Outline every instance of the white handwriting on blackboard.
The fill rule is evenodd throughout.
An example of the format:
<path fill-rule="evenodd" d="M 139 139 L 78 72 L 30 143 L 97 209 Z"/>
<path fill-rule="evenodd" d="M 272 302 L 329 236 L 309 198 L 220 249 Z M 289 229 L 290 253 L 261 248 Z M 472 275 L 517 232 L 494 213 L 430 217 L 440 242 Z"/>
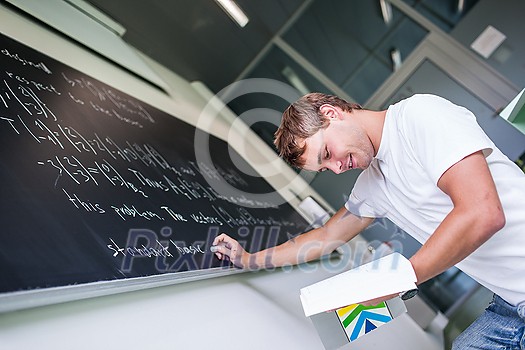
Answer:
<path fill-rule="evenodd" d="M 105 213 L 105 211 L 101 206 L 99 203 L 92 203 L 91 201 L 87 200 L 82 200 L 75 194 L 70 195 L 66 190 L 62 188 L 63 191 L 66 195 L 69 201 L 78 209 L 82 209 L 88 212 L 95 212 L 101 214 Z"/>
<path fill-rule="evenodd" d="M 154 119 L 146 109 L 137 101 L 124 97 L 110 89 L 104 88 L 100 88 L 84 77 L 78 79 L 68 77 L 62 71 L 62 76 L 64 79 L 71 87 L 79 89 L 85 89 L 91 93 L 95 99 L 95 101 L 88 101 L 94 109 L 107 115 L 107 116 L 114 117 L 128 124 L 141 128 L 144 126 L 139 122 L 129 117 L 122 116 L 124 114 L 117 112 L 119 111 L 132 116 L 136 116 L 151 123 L 155 123 Z M 97 103 L 105 101 L 109 101 L 117 108 L 110 110 L 102 107 Z M 77 102 L 78 101 L 70 91 L 70 97 Z M 80 102 L 84 105 L 84 100 Z"/>
<path fill-rule="evenodd" d="M 0 52 L 5 55 L 19 62 L 23 65 L 28 65 L 41 70 L 47 73 L 48 74 L 52 74 L 52 73 L 49 69 L 43 62 L 35 63 L 31 61 L 25 60 L 27 59 L 22 58 L 16 53 L 13 54 L 9 52 L 9 50 L 5 48 L 3 48 Z"/>
<path fill-rule="evenodd" d="M 27 85 L 31 85 L 35 88 L 40 91 L 45 91 L 52 92 L 58 95 L 62 94 L 51 84 L 48 85 L 17 75 L 11 72 L 6 71 L 6 73 L 9 77 Z"/>
<path fill-rule="evenodd" d="M 164 184 L 161 180 L 154 180 L 149 178 L 144 175 L 139 171 L 131 168 L 128 168 L 129 171 L 133 173 L 140 182 L 142 185 L 147 186 L 151 188 L 154 188 L 159 189 L 163 191 L 169 191 L 169 187 Z"/>
<path fill-rule="evenodd" d="M 108 136 L 100 125 L 109 125 L 99 119 L 111 118 L 135 127 L 141 127 L 156 122 L 140 103 L 106 87 L 100 87 L 85 78 L 75 79 L 61 75 L 69 86 L 45 84 L 18 73 L 4 70 L 0 79 L 0 127 L 5 127 L 3 131 L 17 134 L 13 138 L 28 138 L 46 152 L 35 162 L 42 167 L 46 167 L 45 175 L 53 181 L 56 189 L 62 190 L 62 197 L 79 211 L 117 217 L 124 221 L 140 220 L 155 221 L 173 220 L 174 224 L 189 227 L 205 225 L 215 228 L 225 225 L 231 227 L 252 226 L 256 225 L 293 226 L 293 222 L 275 220 L 269 216 L 262 218 L 237 205 L 256 207 L 279 208 L 271 203 L 263 203 L 244 196 L 219 193 L 205 181 L 210 179 L 224 181 L 233 186 L 248 187 L 248 183 L 235 169 L 181 159 L 176 155 L 164 154 L 156 139 L 149 143 L 132 139 L 134 132 L 113 133 L 114 138 Z M 178 253 L 188 260 L 191 254 L 204 254 L 205 241 L 196 241 L 191 245 L 172 240 L 159 242 L 152 238 L 144 246 L 135 241 L 124 248 L 119 247 L 112 238 L 108 247 L 114 256 L 163 257 Z M 165 197 L 175 198 L 169 205 L 155 206 L 140 200 L 158 191 L 167 192 Z M 126 203 L 109 203 L 102 199 L 96 199 L 101 190 L 114 186 L 117 190 L 111 190 L 111 198 L 125 198 Z M 56 116 L 54 110 L 64 99 L 68 105 L 67 115 Z M 77 115 L 85 117 L 86 110 L 94 122 L 78 123 L 78 130 L 67 123 L 77 126 Z M 21 58 L 7 53 L 13 59 L 23 63 Z M 211 207 L 201 205 L 203 201 L 214 203 Z M 194 201 L 198 204 L 188 206 L 188 201 Z M 61 99 L 56 106 L 54 101 L 61 95 Z"/>
<path fill-rule="evenodd" d="M 189 254 L 193 254 L 199 253 L 203 254 L 205 253 L 200 247 L 200 245 L 192 246 L 193 245 L 187 246 L 179 246 L 173 242 L 171 239 L 170 241 L 173 245 L 174 243 L 175 248 L 178 250 L 181 255 Z"/>
<path fill-rule="evenodd" d="M 115 257 L 121 254 L 124 256 L 128 255 L 135 256 L 137 255 L 145 257 L 160 257 L 158 256 L 167 257 L 171 257 L 173 256 L 169 250 L 168 251 L 169 246 L 163 246 L 158 240 L 156 241 L 158 246 L 154 247 L 147 247 L 143 244 L 142 247 L 129 247 L 123 248 L 119 246 L 111 237 L 110 239 L 111 243 L 106 246 L 115 253 L 111 254 Z"/>
<path fill-rule="evenodd" d="M 136 193 L 140 194 L 144 197 L 148 198 L 147 194 L 139 188 L 132 182 L 127 180 L 113 167 L 109 161 L 103 159 L 101 163 L 94 161 L 93 164 L 82 163 L 77 157 L 72 155 L 70 156 L 64 156 L 60 157 L 56 156 L 54 158 L 36 162 L 41 166 L 50 165 L 58 171 L 55 181 L 55 188 L 57 187 L 60 179 L 66 174 L 77 185 L 88 182 L 92 182 L 98 186 L 99 184 L 95 176 L 102 175 L 106 179 L 114 186 L 118 186 Z"/>
<path fill-rule="evenodd" d="M 164 246 L 159 240 L 156 240 L 157 245 L 152 247 L 143 245 L 140 247 L 131 246 L 125 247 L 120 247 L 111 237 L 110 240 L 111 244 L 107 244 L 107 248 L 113 252 L 112 256 L 116 258 L 119 254 L 125 256 L 129 255 L 131 256 L 154 257 L 171 257 L 173 256 L 169 249 L 169 245 L 173 244 L 174 248 L 182 255 L 190 254 L 194 255 L 198 253 L 205 254 L 205 251 L 201 248 L 199 244 L 193 245 L 183 246 L 178 244 L 172 240 L 169 240 L 168 245 Z"/>
<path fill-rule="evenodd" d="M 146 109 L 144 109 L 138 101 L 131 100 L 123 97 L 113 91 L 109 89 L 103 88 L 104 93 L 115 106 L 122 110 L 132 114 L 136 114 L 143 119 L 148 121 L 155 124 L 155 121 Z"/>
<path fill-rule="evenodd" d="M 186 222 L 188 221 L 183 215 L 176 212 L 166 206 L 161 206 L 161 210 L 162 209 L 166 210 L 171 217 L 176 221 Z"/>
<path fill-rule="evenodd" d="M 240 226 L 251 226 L 256 225 L 279 226 L 283 224 L 269 215 L 267 218 L 258 218 L 253 215 L 246 209 L 242 207 L 236 209 L 237 213 L 232 213 L 221 207 L 212 205 L 213 210 L 215 211 L 222 220 L 224 222 L 231 227 Z"/>
<path fill-rule="evenodd" d="M 127 179 L 107 160 L 86 162 L 78 160 L 74 155 L 60 157 L 56 156 L 37 163 L 41 165 L 50 165 L 58 171 L 55 181 L 55 187 L 64 175 L 68 176 L 78 185 L 88 182 L 94 182 L 98 187 L 101 175 L 113 185 L 126 188 L 147 198 L 144 188 L 165 191 L 171 190 L 177 195 L 181 195 L 189 200 L 206 199 L 212 202 L 220 199 L 236 205 L 240 204 L 255 207 L 277 207 L 271 203 L 264 203 L 241 196 L 226 196 L 217 192 L 210 186 L 204 186 L 198 181 L 187 179 L 201 175 L 206 178 L 223 179 L 233 185 L 247 186 L 243 178 L 237 174 L 235 170 L 211 167 L 205 164 L 199 164 L 189 160 L 187 165 L 172 166 L 156 148 L 149 144 L 141 144 L 124 140 L 120 144 L 109 137 L 96 134 L 84 135 L 71 126 L 64 126 L 56 122 L 56 116 L 29 88 L 18 87 L 22 94 L 17 95 L 8 83 L 4 80 L 6 98 L 1 98 L 6 108 L 11 101 L 17 102 L 25 108 L 29 115 L 44 115 L 45 119 L 35 119 L 27 122 L 18 115 L 14 118 L 0 115 L 0 120 L 6 122 L 19 136 L 24 130 L 38 143 L 48 142 L 62 149 L 72 146 L 77 153 L 87 152 L 96 155 L 106 153 L 114 160 L 123 160 L 131 164 L 137 161 L 149 168 L 160 168 L 167 171 L 161 178 L 155 179 L 134 167 L 128 167 L 138 185 Z M 123 110 L 127 110 L 122 99 L 112 92 L 98 89 L 93 84 L 83 81 L 70 81 L 73 86 L 78 83 L 93 93 L 98 99 L 111 100 Z M 108 109 L 103 113 L 112 114 Z M 143 108 L 135 104 L 135 108 Z M 54 120 L 56 124 L 50 125 Z"/>
<path fill-rule="evenodd" d="M 33 111 L 37 115 L 43 115 L 47 118 L 52 117 L 55 122 L 57 119 L 53 112 L 49 109 L 47 105 L 35 94 L 31 88 L 18 85 L 18 90 L 20 91 L 20 95 L 16 94 L 10 84 L 8 84 L 6 80 L 3 80 L 5 87 L 6 85 L 7 90 L 5 90 L 6 96 L 9 100 L 12 97 L 26 110 L 29 115 L 33 115 Z M 4 103 L 6 102 L 4 99 Z"/>
<path fill-rule="evenodd" d="M 222 226 L 223 225 L 222 221 L 218 218 L 213 216 L 209 216 L 204 214 L 200 211 L 196 214 L 191 214 L 190 216 L 196 223 L 203 224 L 207 224 L 218 225 Z"/>
<path fill-rule="evenodd" d="M 133 126 L 136 126 L 140 128 L 141 128 L 145 127 L 139 122 L 123 116 L 113 109 L 110 110 L 106 109 L 91 101 L 90 100 L 90 104 L 93 109 L 98 112 L 112 118 L 116 118 L 117 119 Z"/>
<path fill-rule="evenodd" d="M 160 220 L 164 220 L 164 218 L 154 212 L 147 210 L 139 210 L 133 205 L 129 206 L 126 204 L 121 205 L 123 206 L 118 207 L 111 205 L 112 209 L 114 209 L 115 213 L 119 215 L 120 218 L 126 221 L 126 217 L 130 217 L 133 218 L 138 217 L 143 218 L 147 220 L 156 219 Z"/>
<path fill-rule="evenodd" d="M 85 103 L 84 101 L 80 99 L 75 97 L 76 96 L 73 96 L 71 92 L 68 92 L 69 97 L 76 103 L 82 105 L 86 104 Z"/>

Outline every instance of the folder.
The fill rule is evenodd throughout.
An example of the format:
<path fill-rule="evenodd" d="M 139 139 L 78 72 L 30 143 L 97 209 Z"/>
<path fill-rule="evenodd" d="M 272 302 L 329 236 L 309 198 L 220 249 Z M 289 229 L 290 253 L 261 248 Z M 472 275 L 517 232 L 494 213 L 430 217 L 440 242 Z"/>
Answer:
<path fill-rule="evenodd" d="M 394 253 L 340 274 L 308 286 L 301 289 L 300 299 L 306 316 L 310 318 L 316 329 L 326 349 L 336 349 L 355 340 L 367 334 L 405 312 L 406 308 L 401 298 L 396 297 L 373 306 L 365 306 L 358 303 L 385 296 L 415 290 L 417 278 L 411 264 L 405 257 L 398 253 Z"/>

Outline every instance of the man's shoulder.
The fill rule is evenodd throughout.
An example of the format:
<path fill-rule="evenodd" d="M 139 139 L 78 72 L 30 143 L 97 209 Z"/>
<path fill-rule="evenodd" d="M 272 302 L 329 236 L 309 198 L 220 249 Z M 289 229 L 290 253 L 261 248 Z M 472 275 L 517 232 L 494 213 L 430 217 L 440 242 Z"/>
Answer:
<path fill-rule="evenodd" d="M 447 105 L 452 103 L 444 98 L 440 96 L 431 94 L 415 94 L 411 96 L 401 100 L 392 106 L 398 106 L 404 108 L 410 107 L 411 108 L 423 108 L 427 109 L 433 105 Z"/>
<path fill-rule="evenodd" d="M 445 113 L 458 107 L 448 100 L 437 95 L 427 94 L 416 94 L 398 102 L 390 107 L 391 114 L 395 116 L 396 124 L 401 125 L 424 124 L 430 121 L 438 120 Z"/>

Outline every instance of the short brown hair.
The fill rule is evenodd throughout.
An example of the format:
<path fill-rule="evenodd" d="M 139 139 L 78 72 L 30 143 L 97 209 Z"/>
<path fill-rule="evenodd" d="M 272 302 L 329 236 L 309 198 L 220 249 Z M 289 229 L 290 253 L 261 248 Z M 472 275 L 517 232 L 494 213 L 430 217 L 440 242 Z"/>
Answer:
<path fill-rule="evenodd" d="M 278 153 L 286 162 L 295 167 L 300 168 L 304 165 L 304 160 L 300 159 L 304 153 L 306 148 L 303 141 L 312 136 L 320 130 L 328 127 L 329 121 L 320 111 L 320 107 L 325 104 L 340 108 L 344 111 L 350 112 L 354 109 L 362 109 L 361 106 L 355 103 L 350 103 L 336 96 L 319 93 L 309 93 L 290 105 L 283 113 L 281 124 L 274 135 L 275 137 L 274 143 L 277 148 Z"/>

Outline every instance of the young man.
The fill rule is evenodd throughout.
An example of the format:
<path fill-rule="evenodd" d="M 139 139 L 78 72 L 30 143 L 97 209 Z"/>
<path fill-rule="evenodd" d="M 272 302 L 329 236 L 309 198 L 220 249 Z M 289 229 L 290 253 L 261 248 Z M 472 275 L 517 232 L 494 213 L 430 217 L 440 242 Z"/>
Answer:
<path fill-rule="evenodd" d="M 219 246 L 217 257 L 227 256 L 239 267 L 257 268 L 299 263 L 317 258 L 332 251 L 338 246 L 354 237 L 377 217 L 386 217 L 421 242 L 423 246 L 410 259 L 420 284 L 455 265 L 496 294 L 486 312 L 455 341 L 454 349 L 492 349 L 499 345 L 525 349 L 525 174 L 499 150 L 480 128 L 471 112 L 437 96 L 416 95 L 391 106 L 385 111 L 369 111 L 331 95 L 313 93 L 305 96 L 293 104 L 284 112 L 282 122 L 276 133 L 275 143 L 281 156 L 293 166 L 314 171 L 330 170 L 338 174 L 354 168 L 363 169 L 346 204 L 323 227 L 310 231 L 276 247 L 251 254 L 246 252 L 235 240 L 224 234 L 217 237 L 214 244 Z"/>

